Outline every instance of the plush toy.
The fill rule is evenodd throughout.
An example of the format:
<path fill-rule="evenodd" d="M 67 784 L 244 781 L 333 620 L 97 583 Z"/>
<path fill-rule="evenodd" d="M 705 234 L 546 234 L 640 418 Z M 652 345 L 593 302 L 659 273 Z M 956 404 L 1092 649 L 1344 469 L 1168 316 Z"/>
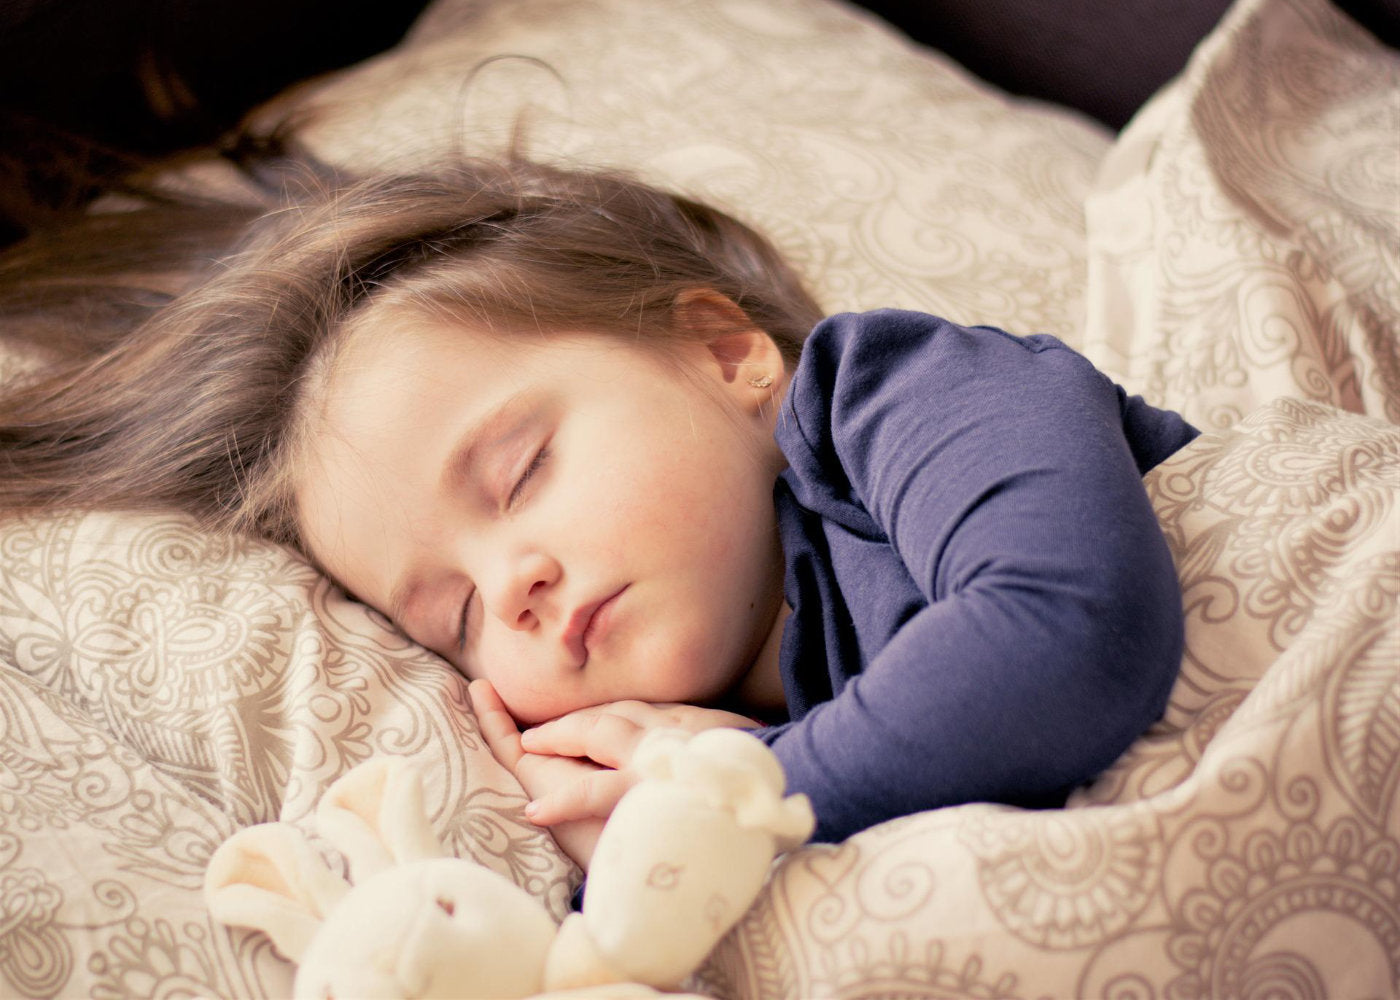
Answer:
<path fill-rule="evenodd" d="M 557 927 L 540 902 L 507 879 L 471 861 L 447 857 L 424 812 L 421 776 L 402 758 L 372 758 L 344 775 L 327 790 L 316 810 L 317 829 L 347 858 L 354 886 L 333 871 L 298 829 L 286 823 L 268 823 L 241 830 L 217 849 L 207 869 L 204 892 L 212 915 L 223 923 L 263 930 L 282 954 L 299 963 L 294 990 L 298 998 L 507 998 L 568 991 L 579 996 L 603 989 L 607 996 L 646 995 L 675 986 L 694 971 L 756 897 L 775 855 L 802 844 L 815 823 L 806 796 L 783 797 L 785 779 L 777 760 L 762 742 L 740 730 L 716 729 L 693 735 L 673 730 L 653 730 L 638 747 L 632 764 L 641 779 L 620 801 L 596 844 L 583 909 Z"/>

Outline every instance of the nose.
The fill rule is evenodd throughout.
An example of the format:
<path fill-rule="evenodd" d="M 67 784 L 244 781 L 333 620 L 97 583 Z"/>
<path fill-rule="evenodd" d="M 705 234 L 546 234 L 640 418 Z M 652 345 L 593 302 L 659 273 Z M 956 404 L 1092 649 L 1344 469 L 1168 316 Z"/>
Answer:
<path fill-rule="evenodd" d="M 509 561 L 495 587 L 496 593 L 484 595 L 488 609 L 508 627 L 516 630 L 527 631 L 536 627 L 547 613 L 547 605 L 552 599 L 554 587 L 561 575 L 561 568 L 554 559 L 541 553 L 533 552 L 514 557 Z"/>

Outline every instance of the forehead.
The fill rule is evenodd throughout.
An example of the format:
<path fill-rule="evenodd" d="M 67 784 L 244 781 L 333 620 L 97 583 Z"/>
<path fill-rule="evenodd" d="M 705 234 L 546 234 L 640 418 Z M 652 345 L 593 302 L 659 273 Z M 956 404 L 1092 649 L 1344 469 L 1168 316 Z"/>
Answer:
<path fill-rule="evenodd" d="M 417 427 L 420 443 L 445 429 L 441 404 L 429 405 L 442 380 L 462 377 L 449 346 L 427 331 L 402 323 L 387 323 L 351 330 L 311 384 L 293 486 L 300 531 L 307 549 L 324 568 L 353 591 L 368 599 L 364 565 L 382 568 L 391 557 L 386 539 L 408 522 L 401 488 L 407 479 L 420 483 L 426 474 L 426 449 L 410 447 L 408 428 Z"/>
<path fill-rule="evenodd" d="M 360 322 L 351 327 L 310 387 L 294 492 L 301 532 L 313 557 L 355 590 L 353 559 L 412 525 L 414 503 L 430 496 L 461 427 L 494 399 L 509 395 L 523 384 L 522 362 L 544 352 L 544 344 L 514 343 L 470 328 L 430 322 L 393 310 L 376 310 L 371 322 Z M 383 550 L 373 557 L 378 567 L 389 554 Z"/>

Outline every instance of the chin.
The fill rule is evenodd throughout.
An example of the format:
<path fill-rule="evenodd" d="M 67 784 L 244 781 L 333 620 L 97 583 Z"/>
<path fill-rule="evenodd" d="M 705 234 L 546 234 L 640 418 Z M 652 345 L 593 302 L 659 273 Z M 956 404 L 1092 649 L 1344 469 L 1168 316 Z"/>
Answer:
<path fill-rule="evenodd" d="M 502 701 L 510 715 L 518 725 L 526 727 L 537 725 L 568 714 L 579 709 L 591 707 L 599 702 L 581 701 L 577 703 L 553 701 L 545 703 L 529 699 L 522 700 L 518 699 L 513 700 L 502 694 Z"/>

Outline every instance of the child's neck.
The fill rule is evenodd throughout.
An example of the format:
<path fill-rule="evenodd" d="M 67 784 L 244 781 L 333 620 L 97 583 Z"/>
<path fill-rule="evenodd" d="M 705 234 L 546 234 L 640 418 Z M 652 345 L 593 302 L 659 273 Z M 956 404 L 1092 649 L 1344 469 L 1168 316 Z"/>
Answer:
<path fill-rule="evenodd" d="M 752 666 L 740 679 L 731 696 L 747 709 L 765 717 L 785 714 L 787 705 L 784 693 L 780 667 L 780 652 L 783 629 L 791 610 L 786 601 L 782 601 L 775 617 L 775 621 Z"/>

